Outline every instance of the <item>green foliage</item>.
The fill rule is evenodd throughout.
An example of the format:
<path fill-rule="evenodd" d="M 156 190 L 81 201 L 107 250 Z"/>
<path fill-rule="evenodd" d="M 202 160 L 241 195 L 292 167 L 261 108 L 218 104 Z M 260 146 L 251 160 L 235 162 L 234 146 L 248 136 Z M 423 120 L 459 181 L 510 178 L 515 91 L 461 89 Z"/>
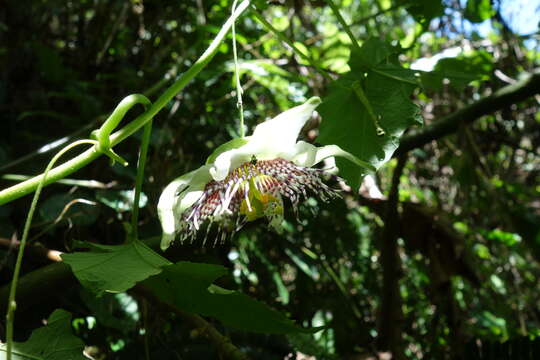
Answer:
<path fill-rule="evenodd" d="M 410 101 L 410 97 L 416 86 L 414 72 L 398 65 L 395 60 L 396 50 L 385 43 L 372 39 L 365 42 L 359 52 L 353 50 L 350 61 L 351 72 L 343 75 L 330 86 L 329 95 L 324 99 L 319 111 L 323 118 L 320 129 L 319 141 L 324 144 L 336 144 L 352 154 L 378 168 L 388 161 L 399 145 L 399 138 L 408 127 L 420 122 L 418 107 Z M 354 187 L 358 186 L 360 177 L 357 169 L 343 161 L 338 159 L 337 163 L 342 176 Z M 368 108 L 358 93 L 359 86 L 372 109 Z M 377 125 L 384 131 L 383 135 L 378 134 Z"/>
<path fill-rule="evenodd" d="M 325 359 L 329 360 L 338 359 L 338 357 L 334 354 L 329 353 L 328 348 L 322 345 L 310 336 L 306 334 L 289 334 L 287 337 L 290 343 L 299 351 L 305 354 L 315 356 L 316 359 Z"/>
<path fill-rule="evenodd" d="M 44 221 L 53 223 L 58 220 L 62 220 L 64 222 L 68 221 L 75 225 L 86 226 L 93 224 L 98 218 L 100 212 L 99 207 L 85 203 L 89 200 L 83 199 L 80 194 L 75 195 L 66 193 L 67 194 L 58 194 L 47 199 L 39 208 L 39 214 Z M 82 203 L 78 201 L 82 199 Z"/>
<path fill-rule="evenodd" d="M 450 86 L 457 91 L 461 91 L 474 80 L 483 80 L 487 78 L 492 69 L 491 61 L 482 57 L 480 52 L 473 57 L 445 58 L 438 61 L 433 72 L 421 72 L 422 85 L 426 88 L 432 90 L 440 90 L 443 86 L 445 79 L 449 82 Z"/>
<path fill-rule="evenodd" d="M 44 358 L 37 351 L 58 351 L 47 358 L 81 358 L 82 344 L 71 335 L 69 315 L 40 327 L 51 308 L 69 308 L 76 316 L 72 325 L 94 359 L 149 359 L 216 359 L 224 356 L 202 329 L 194 329 L 179 310 L 208 317 L 207 321 L 252 359 L 274 360 L 312 356 L 322 359 L 377 358 L 377 344 L 386 338 L 380 327 L 387 290 L 384 241 L 386 200 L 371 200 L 365 191 L 356 191 L 361 170 L 345 161 L 337 164 L 352 190 L 341 192 L 343 199 L 326 203 L 311 197 L 298 204 L 298 215 L 286 209 L 285 229 L 279 236 L 255 221 L 222 245 L 176 244 L 161 256 L 152 251 L 161 234 L 154 205 L 167 182 L 200 166 L 213 151 L 209 161 L 238 141 L 238 119 L 229 33 L 214 58 L 154 119 L 138 226 L 141 237 L 155 240 L 127 243 L 134 182 L 140 141 L 139 132 L 113 148 L 131 164 L 127 168 L 101 159 L 79 169 L 68 182 L 46 187 L 38 204 L 39 217 L 32 225 L 19 285 L 14 338 L 32 343 L 33 358 Z M 326 1 L 257 1 L 252 1 L 266 19 L 280 30 L 281 39 L 259 23 L 249 11 L 236 23 L 246 126 L 252 129 L 257 123 L 313 96 L 324 98 L 319 117 L 312 118 L 300 135 L 302 140 L 338 145 L 379 167 L 373 189 L 387 195 L 396 163 L 391 159 L 404 131 L 410 129 L 420 108 L 428 129 L 436 128 L 440 120 L 494 93 L 538 66 L 538 38 L 517 30 L 530 21 L 501 6 L 497 17 L 489 0 L 365 0 L 333 0 L 362 48 L 359 52 Z M 517 96 L 511 104 L 410 152 L 400 181 L 397 252 L 400 261 L 397 293 L 403 315 L 396 325 L 404 350 L 398 357 L 412 360 L 497 356 L 528 357 L 540 334 L 537 312 L 540 270 L 539 160 L 538 155 L 540 113 L 535 99 Z M 87 137 L 126 95 L 139 91 L 154 101 L 176 79 L 195 63 L 230 14 L 231 1 L 199 2 L 158 1 L 106 2 L 31 1 L 5 3 L 6 16 L 0 18 L 0 67 L 4 70 L 0 82 L 0 169 L 3 188 L 13 185 L 13 178 L 40 173 L 59 139 Z M 14 247 L 28 208 L 28 197 L 0 207 L 0 291 L 6 291 L 15 261 Z M 81 284 L 67 273 L 49 273 L 49 250 L 60 250 Z M 410 69 L 415 64 L 443 57 L 431 72 Z M 135 109 L 119 124 L 122 128 L 143 109 Z M 91 251 L 70 253 L 80 241 Z M 96 201 L 96 205 L 72 201 L 78 199 Z M 63 222 L 53 223 L 64 209 Z M 171 307 L 152 301 L 157 296 Z M 340 186 L 330 177 L 328 186 Z"/>
<path fill-rule="evenodd" d="M 490 0 L 467 0 L 467 2 L 464 15 L 466 19 L 474 23 L 479 23 L 484 21 L 492 17 L 496 13 L 492 7 Z"/>
<path fill-rule="evenodd" d="M 53 312 L 49 317 L 45 326 L 34 330 L 28 340 L 22 343 L 16 342 L 13 348 L 13 360 L 83 360 L 87 358 L 83 356 L 84 344 L 80 339 L 73 335 L 71 327 L 71 314 L 65 310 L 59 309 Z M 1 343 L 0 348 L 0 359 L 6 359 L 5 351 L 6 345 Z"/>
<path fill-rule="evenodd" d="M 239 64 L 239 71 L 241 76 L 245 74 L 250 78 L 256 81 L 270 92 L 274 98 L 275 102 L 281 110 L 286 110 L 289 106 L 290 101 L 289 97 L 294 94 L 290 89 L 294 87 L 302 87 L 302 79 L 300 77 L 288 72 L 279 66 L 262 60 L 251 60 L 249 61 L 241 61 Z M 231 63 L 229 71 L 233 71 L 234 68 Z M 281 55 L 281 51 L 277 54 Z"/>
<path fill-rule="evenodd" d="M 188 312 L 212 317 L 219 320 L 225 325 L 238 329 L 256 332 L 282 334 L 318 331 L 318 329 L 304 329 L 296 325 L 280 313 L 271 309 L 266 305 L 249 297 L 242 293 L 221 288 L 212 283 L 217 279 L 227 274 L 227 269 L 219 265 L 185 262 L 181 262 L 164 267 L 162 273 L 143 282 L 143 286 L 149 289 L 162 300 L 180 309 Z"/>
<path fill-rule="evenodd" d="M 128 290 L 138 282 L 143 280 L 153 275 L 160 273 L 163 266 L 170 264 L 170 262 L 156 253 L 143 243 L 137 240 L 128 244 L 122 245 L 112 246 L 92 244 L 93 251 L 89 252 L 79 252 L 68 254 L 63 254 L 62 259 L 71 266 L 73 272 L 82 285 L 89 289 L 98 295 L 102 295 L 105 291 L 112 292 L 120 292 Z"/>
<path fill-rule="evenodd" d="M 112 191 L 96 191 L 96 199 L 100 202 L 108 206 L 118 212 L 123 212 L 131 210 L 133 207 L 134 190 L 128 190 Z M 146 206 L 148 200 L 146 195 L 142 192 L 139 201 L 139 207 L 142 208 Z"/>
<path fill-rule="evenodd" d="M 114 294 L 108 293 L 98 296 L 84 288 L 81 291 L 81 300 L 90 310 L 99 325 L 112 329 L 120 331 L 127 334 L 137 328 L 137 323 L 140 317 L 136 300 L 125 293 L 116 293 Z"/>
<path fill-rule="evenodd" d="M 444 6 L 442 0 L 397 0 L 396 3 L 407 7 L 407 11 L 419 22 L 427 26 L 432 19 L 439 16 L 443 15 Z"/>

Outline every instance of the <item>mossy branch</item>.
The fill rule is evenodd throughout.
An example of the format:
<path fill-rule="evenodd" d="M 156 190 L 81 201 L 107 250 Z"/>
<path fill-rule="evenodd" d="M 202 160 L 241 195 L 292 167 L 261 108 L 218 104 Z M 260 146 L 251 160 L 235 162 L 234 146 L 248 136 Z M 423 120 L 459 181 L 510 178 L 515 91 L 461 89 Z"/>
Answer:
<path fill-rule="evenodd" d="M 394 155 L 395 157 L 414 149 L 422 147 L 431 142 L 453 133 L 458 130 L 460 126 L 471 123 L 483 116 L 493 113 L 506 107 L 523 101 L 535 95 L 540 94 L 540 68 L 535 70 L 516 83 L 504 87 L 496 91 L 491 95 L 469 105 L 437 121 L 421 130 L 401 138 L 399 147 Z"/>

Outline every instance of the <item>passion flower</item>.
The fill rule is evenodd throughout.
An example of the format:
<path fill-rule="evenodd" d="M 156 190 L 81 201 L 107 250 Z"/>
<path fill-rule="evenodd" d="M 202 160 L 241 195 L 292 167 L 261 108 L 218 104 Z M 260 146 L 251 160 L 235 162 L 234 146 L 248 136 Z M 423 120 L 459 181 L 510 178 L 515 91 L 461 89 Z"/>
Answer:
<path fill-rule="evenodd" d="M 344 157 L 360 166 L 372 170 L 371 166 L 335 145 L 317 147 L 303 141 L 296 141 L 300 131 L 315 109 L 321 102 L 320 98 L 313 97 L 303 104 L 290 109 L 256 126 L 252 135 L 244 138 L 235 139 L 218 147 L 203 166 L 174 180 L 164 190 L 159 200 L 158 211 L 163 230 L 161 249 L 166 250 L 177 235 L 181 241 L 194 238 L 201 229 L 205 228 L 205 241 L 211 229 L 215 227 L 218 234 L 215 241 L 223 241 L 226 237 L 235 233 L 247 222 L 266 217 L 270 227 L 279 232 L 282 224 L 285 204 L 284 199 L 296 210 L 300 201 L 307 198 L 309 193 L 325 201 L 339 196 L 337 191 L 324 183 L 329 172 L 312 167 L 327 158 L 337 156 Z"/>

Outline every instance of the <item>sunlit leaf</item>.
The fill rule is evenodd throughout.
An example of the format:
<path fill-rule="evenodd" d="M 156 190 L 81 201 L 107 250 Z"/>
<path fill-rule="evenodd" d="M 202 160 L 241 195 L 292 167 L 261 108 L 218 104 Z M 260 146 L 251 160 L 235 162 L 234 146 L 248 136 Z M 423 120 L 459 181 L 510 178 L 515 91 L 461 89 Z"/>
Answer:
<path fill-rule="evenodd" d="M 521 237 L 519 234 L 515 233 L 506 232 L 499 229 L 495 229 L 493 230 L 488 232 L 484 232 L 484 235 L 490 240 L 498 241 L 499 242 L 504 244 L 508 246 L 513 246 L 518 243 L 521 242 Z"/>
<path fill-rule="evenodd" d="M 407 128 L 420 121 L 418 117 L 419 108 L 410 101 L 410 97 L 417 84 L 412 70 L 401 68 L 393 59 L 393 48 L 376 40 L 371 40 L 364 43 L 360 52 L 353 52 L 350 62 L 352 71 L 343 76 L 331 85 L 329 94 L 318 109 L 323 119 L 318 140 L 324 144 L 335 144 L 377 168 L 389 160 L 399 144 L 399 138 Z M 337 164 L 340 170 L 340 176 L 344 177 L 352 186 L 357 187 L 360 177 L 359 170 L 349 163 L 338 159 Z M 355 90 L 355 86 L 360 86 L 371 108 L 367 108 Z M 380 135 L 378 127 L 382 128 L 384 135 Z M 375 52 L 376 44 L 380 43 L 379 49 Z"/>
<path fill-rule="evenodd" d="M 134 241 L 128 244 L 115 246 L 93 245 L 102 251 L 80 252 L 68 254 L 63 254 L 62 259 L 71 266 L 73 272 L 83 286 L 89 289 L 98 295 L 102 294 L 106 291 L 113 292 L 120 292 L 128 290 L 138 282 L 161 272 L 161 267 L 170 264 L 170 262 L 156 253 L 143 243 L 139 241 Z"/>
<path fill-rule="evenodd" d="M 491 256 L 489 249 L 484 245 L 482 244 L 476 244 L 473 249 L 473 250 L 478 257 L 482 259 L 489 259 Z"/>
<path fill-rule="evenodd" d="M 252 79 L 256 81 L 267 89 L 273 96 L 276 103 L 280 109 L 284 110 L 290 107 L 291 103 L 289 97 L 294 98 L 299 91 L 296 89 L 301 83 L 301 77 L 287 71 L 283 68 L 270 62 L 262 60 L 244 60 L 239 63 L 239 72 L 240 76 L 247 74 Z M 230 62 L 227 67 L 228 71 L 234 72 L 234 63 Z"/>
<path fill-rule="evenodd" d="M 433 72 L 421 72 L 421 77 L 423 86 L 429 89 L 440 90 L 443 86 L 444 82 L 447 81 L 452 87 L 458 91 L 462 91 L 472 80 L 479 80 L 483 78 L 485 72 L 480 64 L 475 64 L 474 59 L 464 58 L 445 58 L 438 61 Z"/>
<path fill-rule="evenodd" d="M 315 356 L 316 359 L 338 359 L 338 355 L 329 353 L 331 349 L 326 346 L 326 338 L 323 337 L 317 341 L 312 334 L 288 334 L 287 338 L 290 344 L 294 346 L 294 348 L 304 354 Z"/>

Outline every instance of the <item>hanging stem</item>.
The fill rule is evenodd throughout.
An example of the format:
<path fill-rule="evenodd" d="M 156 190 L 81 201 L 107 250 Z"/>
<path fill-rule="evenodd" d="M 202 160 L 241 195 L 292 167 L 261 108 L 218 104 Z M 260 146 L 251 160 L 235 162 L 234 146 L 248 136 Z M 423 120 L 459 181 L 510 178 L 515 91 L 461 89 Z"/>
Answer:
<path fill-rule="evenodd" d="M 149 121 L 145 126 L 143 132 L 141 145 L 138 163 L 134 194 L 133 207 L 131 221 L 131 233 L 128 237 L 128 241 L 130 242 L 138 239 L 138 223 L 139 205 L 140 195 L 144 178 L 144 173 L 150 139 L 151 135 L 152 127 L 152 121 Z"/>
<path fill-rule="evenodd" d="M 210 61 L 218 51 L 220 45 L 234 22 L 243 12 L 249 6 L 250 0 L 244 0 L 237 8 L 233 15 L 228 19 L 207 49 L 193 65 L 184 73 L 157 99 L 149 109 L 121 129 L 110 136 L 110 146 L 113 147 L 127 138 L 137 131 L 153 118 L 168 102 L 192 80 Z M 69 161 L 50 170 L 46 180 L 44 182 L 44 186 L 63 178 L 83 167 L 99 157 L 102 154 L 94 148 L 88 150 Z M 26 181 L 0 191 L 0 205 L 4 204 L 28 194 L 35 190 L 43 178 L 43 173 Z"/>
<path fill-rule="evenodd" d="M 235 21 L 232 24 L 232 33 L 233 53 L 235 69 L 235 80 L 237 92 L 237 106 L 239 110 L 240 120 L 240 130 L 239 128 L 240 137 L 243 138 L 245 137 L 244 121 L 243 107 L 243 103 L 242 99 L 243 91 L 240 80 L 239 68 L 237 52 Z M 234 0 L 232 7 L 232 12 L 234 15 L 235 9 L 236 11 L 237 0 Z"/>
<path fill-rule="evenodd" d="M 84 144 L 88 144 L 97 145 L 97 141 L 93 140 L 79 140 L 68 145 L 58 152 L 52 159 L 47 166 L 39 182 L 30 207 L 24 227 L 22 238 L 19 247 L 13 275 L 11 283 L 8 304 L 8 308 L 6 316 L 6 341 L 7 345 L 6 349 L 7 355 L 7 360 L 12 360 L 13 335 L 13 329 L 16 304 L 16 289 L 22 263 L 23 256 L 28 236 L 30 227 L 39 197 L 49 172 L 56 162 L 63 154 L 77 146 Z"/>

